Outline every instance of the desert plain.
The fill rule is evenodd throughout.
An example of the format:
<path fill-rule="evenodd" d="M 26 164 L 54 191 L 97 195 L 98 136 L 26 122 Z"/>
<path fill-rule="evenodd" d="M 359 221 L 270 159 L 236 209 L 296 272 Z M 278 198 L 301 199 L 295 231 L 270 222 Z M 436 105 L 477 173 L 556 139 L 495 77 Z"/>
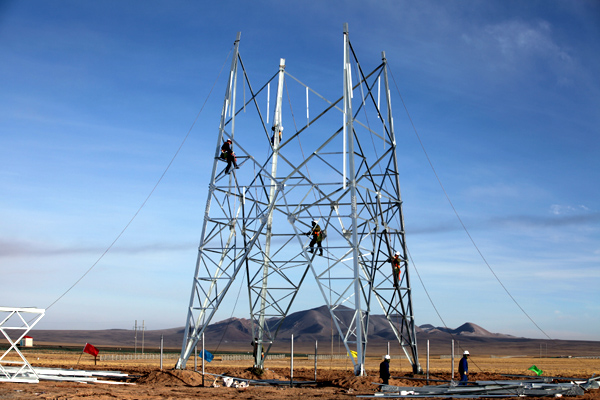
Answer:
<path fill-rule="evenodd" d="M 265 362 L 266 369 L 261 379 L 281 381 L 278 386 L 252 384 L 246 388 L 233 388 L 223 387 L 221 378 L 214 376 L 220 374 L 249 379 L 260 379 L 250 373 L 251 360 L 233 361 L 223 360 L 218 356 L 210 363 L 205 363 L 203 377 L 201 362 L 189 360 L 186 370 L 174 370 L 174 359 L 164 359 L 162 371 L 159 359 L 149 360 L 99 361 L 95 364 L 92 356 L 71 351 L 29 349 L 23 352 L 33 367 L 71 368 L 85 370 L 120 371 L 128 374 L 129 378 L 121 384 L 42 381 L 38 383 L 0 383 L 0 399 L 43 399 L 47 400 L 112 399 L 258 399 L 266 400 L 283 399 L 352 399 L 362 395 L 371 396 L 377 393 L 379 378 L 377 373 L 381 357 L 367 357 L 366 364 L 367 377 L 355 377 L 349 359 L 318 360 L 316 381 L 314 360 L 305 356 L 294 356 L 292 387 L 290 383 L 290 357 Z M 501 374 L 535 375 L 527 369 L 534 364 L 543 371 L 543 376 L 553 376 L 587 378 L 600 373 L 600 358 L 584 357 L 494 356 L 474 353 L 470 361 L 469 380 L 508 380 Z M 433 355 L 427 357 L 421 353 L 420 360 L 424 373 L 420 375 L 413 375 L 411 366 L 406 359 L 393 359 L 391 363 L 392 385 L 407 386 L 420 386 L 427 383 L 426 379 L 441 380 L 457 379 L 458 358 L 455 360 L 454 377 L 452 373 L 452 362 L 450 358 Z M 600 399 L 600 390 L 596 389 L 572 399 Z M 301 384 L 304 381 L 314 381 L 309 385 Z"/>

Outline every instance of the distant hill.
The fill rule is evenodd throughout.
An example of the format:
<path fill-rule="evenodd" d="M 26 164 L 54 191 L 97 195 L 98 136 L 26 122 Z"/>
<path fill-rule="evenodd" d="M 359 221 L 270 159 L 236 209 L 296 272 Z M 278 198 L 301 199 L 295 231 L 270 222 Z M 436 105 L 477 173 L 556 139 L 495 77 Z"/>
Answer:
<path fill-rule="evenodd" d="M 327 306 L 323 306 L 313 309 L 297 312 L 289 315 L 282 323 L 277 336 L 277 340 L 290 341 L 293 333 L 295 342 L 331 341 L 332 336 L 334 340 L 338 340 L 338 333 L 331 319 Z M 227 342 L 252 341 L 252 325 L 249 319 L 232 318 L 209 325 L 204 336 L 213 340 L 223 337 Z M 459 337 L 473 336 L 495 338 L 509 338 L 513 336 L 496 333 L 492 333 L 473 323 L 466 323 L 455 329 L 425 325 L 416 328 L 417 335 L 425 333 L 446 337 L 454 336 Z M 370 341 L 390 341 L 395 340 L 395 336 L 387 320 L 384 315 L 371 315 L 368 334 Z M 341 313 L 341 318 L 345 324 L 349 324 L 353 316 L 353 310 L 347 308 L 347 313 Z M 267 321 L 269 329 L 274 329 L 279 319 L 275 318 Z"/>
<path fill-rule="evenodd" d="M 455 329 L 452 329 L 444 327 L 435 327 L 428 324 L 419 326 L 421 332 L 434 333 L 444 333 L 459 337 L 468 336 L 491 337 L 502 338 L 500 337 L 509 338 L 514 336 L 505 334 L 497 333 L 492 333 L 481 327 L 473 323 L 468 322 Z"/>
<path fill-rule="evenodd" d="M 496 354 L 520 354 L 539 355 L 541 350 L 543 355 L 588 354 L 600 356 L 600 342 L 555 340 L 544 340 L 520 338 L 500 333 L 493 333 L 471 322 L 467 322 L 457 328 L 437 327 L 427 324 L 416 327 L 419 351 L 423 353 L 425 344 L 429 341 L 431 354 L 450 354 L 451 343 L 454 339 L 457 349 L 469 349 L 471 353 Z M 295 349 L 310 349 L 315 342 L 331 344 L 331 348 L 341 349 L 341 342 L 326 305 L 313 309 L 292 313 L 282 322 L 273 350 L 282 351 L 287 350 L 293 333 Z M 29 333 L 34 339 L 34 344 L 49 343 L 56 345 L 82 345 L 87 342 L 99 346 L 122 348 L 133 348 L 136 344 L 134 331 L 121 329 L 97 330 L 34 330 Z M 241 318 L 231 318 L 210 324 L 205 331 L 206 347 L 213 349 L 249 352 L 252 339 L 252 320 Z M 156 330 L 137 331 L 137 348 L 141 350 L 142 342 L 147 349 L 159 347 L 161 335 L 164 339 L 164 346 L 173 349 L 181 348 L 185 327 Z M 368 336 L 368 349 L 381 352 L 385 349 L 388 343 L 397 345 L 395 336 L 387 321 L 383 315 L 371 315 Z M 340 317 L 347 323 L 351 321 L 353 310 L 349 310 Z M 267 321 L 270 330 L 280 319 L 274 318 Z"/>

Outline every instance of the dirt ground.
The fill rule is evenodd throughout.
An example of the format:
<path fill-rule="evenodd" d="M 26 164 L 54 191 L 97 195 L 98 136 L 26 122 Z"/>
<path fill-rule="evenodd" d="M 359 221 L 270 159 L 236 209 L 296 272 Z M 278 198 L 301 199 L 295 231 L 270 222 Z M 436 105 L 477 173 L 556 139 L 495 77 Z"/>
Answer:
<path fill-rule="evenodd" d="M 174 360 L 165 360 L 162 372 L 158 360 L 118 361 L 104 361 L 96 365 L 87 356 L 75 367 L 78 355 L 37 354 L 28 354 L 27 358 L 34 367 L 72 368 L 86 370 L 120 371 L 130 375 L 127 384 L 112 384 L 98 383 L 92 384 L 45 381 L 36 384 L 22 383 L 0 383 L 0 399 L 45 399 L 50 400 L 101 399 L 259 399 L 263 400 L 324 398 L 329 399 L 350 399 L 360 395 L 374 395 L 377 390 L 379 359 L 373 358 L 366 361 L 367 377 L 355 377 L 352 372 L 352 364 L 348 360 L 320 361 L 317 367 L 317 382 L 309 385 L 302 385 L 303 381 L 314 381 L 314 360 L 294 358 L 293 381 L 298 384 L 290 388 L 290 360 L 268 361 L 262 379 L 280 381 L 280 386 L 256 385 L 240 389 L 223 387 L 221 379 L 208 374 L 222 374 L 248 379 L 260 379 L 249 372 L 250 361 L 215 361 L 205 364 L 204 386 L 200 363 L 196 364 L 199 372 L 194 371 L 194 362 L 190 359 L 187 370 L 173 370 Z M 543 375 L 584 378 L 600 373 L 600 359 L 538 358 L 493 358 L 480 356 L 470 359 L 470 380 L 510 379 L 500 374 L 534 375 L 526 369 L 535 364 L 544 371 Z M 391 379 L 389 384 L 403 386 L 418 386 L 426 384 L 428 365 L 430 379 L 452 379 L 451 359 L 421 360 L 421 365 L 425 373 L 414 377 L 423 380 Z M 393 377 L 412 376 L 411 368 L 406 360 L 391 360 L 391 372 Z M 592 390 L 583 395 L 572 399 L 589 399 L 600 400 L 600 390 Z M 211 387 L 215 380 L 221 387 Z M 455 370 L 459 364 L 455 359 Z"/>

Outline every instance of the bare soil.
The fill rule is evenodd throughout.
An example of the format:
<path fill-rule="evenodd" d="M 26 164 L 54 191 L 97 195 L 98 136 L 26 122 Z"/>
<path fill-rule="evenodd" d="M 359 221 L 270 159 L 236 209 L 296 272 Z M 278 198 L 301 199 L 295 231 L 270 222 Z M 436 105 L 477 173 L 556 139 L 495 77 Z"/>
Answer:
<path fill-rule="evenodd" d="M 314 381 L 314 360 L 294 358 L 293 381 L 295 385 L 290 387 L 290 359 L 267 362 L 265 373 L 259 377 L 250 372 L 250 361 L 214 361 L 206 364 L 204 378 L 199 363 L 197 372 L 193 370 L 194 363 L 191 359 L 186 370 L 174 370 L 171 365 L 173 360 L 166 360 L 161 371 L 158 360 L 104 361 L 95 366 L 92 357 L 85 355 L 75 369 L 88 370 L 121 371 L 130 375 L 127 384 L 83 383 L 41 381 L 37 384 L 19 383 L 0 383 L 0 399 L 46 399 L 50 400 L 83 399 L 213 399 L 259 399 L 263 400 L 324 398 L 331 399 L 352 399 L 359 395 L 372 395 L 378 390 L 378 358 L 368 358 L 366 364 L 367 376 L 357 377 L 352 374 L 352 364 L 347 360 L 319 361 L 317 368 L 317 381 L 307 386 L 301 382 Z M 474 357 L 470 361 L 470 380 L 510 379 L 500 374 L 534 375 L 526 369 L 535 364 L 544 371 L 543 375 L 584 378 L 600 373 L 600 359 L 552 358 L 538 358 L 524 357 L 504 358 Z M 78 358 L 77 354 L 28 353 L 27 358 L 34 367 L 74 368 Z M 392 360 L 391 370 L 393 378 L 389 384 L 401 386 L 419 386 L 427 384 L 427 373 L 413 377 L 410 366 L 406 360 Z M 429 364 L 429 378 L 447 380 L 452 378 L 451 359 L 422 360 L 421 365 L 426 372 Z M 239 389 L 223 387 L 221 378 L 214 376 L 221 374 L 246 379 L 280 380 L 279 386 L 251 384 L 248 388 Z M 600 390 L 592 390 L 583 395 L 572 399 L 591 399 L 600 400 Z M 221 387 L 213 387 L 213 382 Z M 456 359 L 455 369 L 459 366 Z M 397 378 L 412 377 L 417 379 Z"/>

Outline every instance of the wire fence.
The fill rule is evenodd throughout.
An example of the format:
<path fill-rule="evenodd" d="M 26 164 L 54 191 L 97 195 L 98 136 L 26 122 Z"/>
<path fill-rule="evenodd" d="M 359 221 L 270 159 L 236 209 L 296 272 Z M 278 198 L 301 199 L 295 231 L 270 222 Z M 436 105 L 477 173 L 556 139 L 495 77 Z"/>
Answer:
<path fill-rule="evenodd" d="M 98 358 L 100 362 L 101 361 L 110 361 L 133 360 L 146 360 L 161 359 L 161 353 L 117 353 L 115 354 L 99 354 Z M 165 359 L 179 359 L 179 353 L 163 353 L 162 358 Z"/>
<path fill-rule="evenodd" d="M 98 356 L 98 361 L 110 361 L 133 360 L 151 360 L 160 359 L 160 353 L 105 353 Z M 222 361 L 233 361 L 252 360 L 254 357 L 250 354 L 214 354 L 215 359 L 219 359 Z M 317 354 L 317 360 L 338 360 L 348 358 L 347 354 Z M 266 356 L 266 360 L 280 360 L 290 356 L 287 354 L 270 354 Z M 180 355 L 179 353 L 163 353 L 163 359 L 178 359 Z M 295 359 L 301 359 L 305 357 L 309 360 L 315 360 L 315 354 L 307 354 L 306 356 L 302 355 L 295 355 Z M 404 359 L 407 357 L 400 355 L 391 355 L 391 359 Z"/>
<path fill-rule="evenodd" d="M 344 354 L 317 354 L 317 360 L 325 360 L 340 359 L 344 359 L 348 358 L 348 356 Z M 315 355 L 313 354 L 308 354 L 307 357 L 310 361 L 315 359 Z"/>
<path fill-rule="evenodd" d="M 253 355 L 249 354 L 222 354 L 218 356 L 221 357 L 221 360 L 226 361 L 252 360 L 254 358 Z M 286 355 L 284 354 L 270 354 L 266 356 L 267 361 L 268 360 L 281 359 L 285 359 Z M 217 357 L 217 355 L 214 356 Z"/>
<path fill-rule="evenodd" d="M 123 353 L 105 354 L 107 353 L 98 355 L 99 361 L 110 361 L 133 360 L 149 360 L 160 359 L 160 353 Z M 223 361 L 231 361 L 252 360 L 254 357 L 250 354 L 214 354 L 215 358 L 219 358 Z M 271 354 L 266 356 L 266 360 L 285 359 L 286 355 L 284 354 Z M 163 353 L 163 359 L 178 359 L 180 355 L 179 353 Z"/>

